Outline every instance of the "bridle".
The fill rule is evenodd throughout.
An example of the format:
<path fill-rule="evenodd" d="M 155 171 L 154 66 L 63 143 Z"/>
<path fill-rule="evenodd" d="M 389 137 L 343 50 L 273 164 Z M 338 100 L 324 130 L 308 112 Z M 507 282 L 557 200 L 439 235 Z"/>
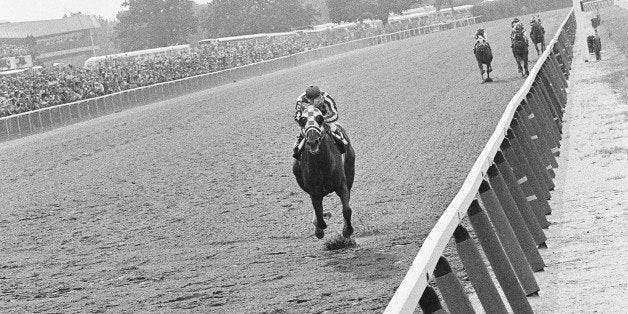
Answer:
<path fill-rule="evenodd" d="M 317 116 L 323 117 L 322 113 L 315 105 L 311 105 L 306 106 L 302 112 L 302 117 L 305 117 L 306 119 L 305 125 L 303 127 L 303 134 L 306 135 L 311 131 L 317 132 L 319 136 L 323 137 L 325 132 L 324 125 L 320 125 L 316 120 Z"/>

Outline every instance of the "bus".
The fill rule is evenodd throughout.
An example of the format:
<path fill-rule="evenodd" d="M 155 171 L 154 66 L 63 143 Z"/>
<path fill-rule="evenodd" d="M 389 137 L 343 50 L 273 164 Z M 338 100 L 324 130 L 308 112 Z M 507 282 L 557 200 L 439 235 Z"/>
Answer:
<path fill-rule="evenodd" d="M 395 15 L 390 17 L 388 21 L 392 25 L 399 23 L 406 24 L 411 23 L 414 25 L 424 25 L 441 20 L 452 20 L 455 18 L 450 7 L 446 7 L 437 12 L 435 9 L 429 11 L 425 8 L 420 8 L 410 9 L 402 12 L 402 15 Z M 454 7 L 456 19 L 469 18 L 473 15 L 472 11 L 473 5 L 464 5 L 460 6 Z"/>
<path fill-rule="evenodd" d="M 180 55 L 191 51 L 190 45 L 181 45 L 148 49 L 128 52 L 108 55 L 102 56 L 92 57 L 86 60 L 84 66 L 86 68 L 94 67 L 105 61 L 113 59 L 122 59 L 145 58 L 153 58 L 161 56 L 165 56 Z"/>
<path fill-rule="evenodd" d="M 265 41 L 270 38 L 282 38 L 289 37 L 297 35 L 296 30 L 291 32 L 271 33 L 262 33 L 256 34 L 235 36 L 219 38 L 203 39 L 198 42 L 199 47 L 202 47 L 204 45 L 229 42 L 248 42 Z"/>

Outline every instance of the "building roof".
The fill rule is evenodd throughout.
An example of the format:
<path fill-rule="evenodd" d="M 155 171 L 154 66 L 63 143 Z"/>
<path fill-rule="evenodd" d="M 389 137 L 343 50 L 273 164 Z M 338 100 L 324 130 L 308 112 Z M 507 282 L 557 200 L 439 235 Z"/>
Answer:
<path fill-rule="evenodd" d="M 27 36 L 40 37 L 77 31 L 96 28 L 100 28 L 100 24 L 94 15 L 77 15 L 59 19 L 10 23 L 0 24 L 0 38 L 26 38 Z"/>

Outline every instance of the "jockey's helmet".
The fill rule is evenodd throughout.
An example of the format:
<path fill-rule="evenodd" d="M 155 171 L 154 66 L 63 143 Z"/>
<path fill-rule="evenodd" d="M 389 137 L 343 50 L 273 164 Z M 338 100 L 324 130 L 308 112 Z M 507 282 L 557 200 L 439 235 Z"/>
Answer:
<path fill-rule="evenodd" d="M 515 31 L 519 32 L 523 32 L 524 31 L 524 27 L 522 23 L 517 23 L 514 27 Z"/>
<path fill-rule="evenodd" d="M 314 85 L 307 87 L 305 92 L 305 96 L 309 101 L 309 103 L 317 107 L 321 105 L 323 101 L 320 89 L 318 86 L 312 86 Z"/>
<path fill-rule="evenodd" d="M 482 28 L 479 28 L 476 32 L 475 36 L 476 38 L 480 36 L 485 37 L 486 37 L 485 32 L 486 31 Z"/>
<path fill-rule="evenodd" d="M 312 85 L 307 87 L 305 93 L 305 97 L 309 99 L 309 100 L 313 100 L 319 97 L 320 97 L 321 93 L 320 89 L 318 86 L 314 86 Z"/>

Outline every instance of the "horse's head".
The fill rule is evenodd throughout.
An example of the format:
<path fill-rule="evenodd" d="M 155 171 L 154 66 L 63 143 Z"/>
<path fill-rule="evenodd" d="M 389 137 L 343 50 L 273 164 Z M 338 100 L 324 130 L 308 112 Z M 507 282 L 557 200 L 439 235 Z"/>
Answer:
<path fill-rule="evenodd" d="M 310 153 L 315 154 L 319 153 L 319 147 L 322 140 L 326 133 L 326 126 L 324 117 L 321 111 L 314 105 L 311 104 L 306 106 L 302 109 L 301 116 L 299 123 L 302 128 L 305 135 L 306 146 Z"/>
<path fill-rule="evenodd" d="M 541 25 L 541 20 L 540 16 L 536 15 L 538 16 L 533 16 L 530 23 L 532 25 Z"/>

